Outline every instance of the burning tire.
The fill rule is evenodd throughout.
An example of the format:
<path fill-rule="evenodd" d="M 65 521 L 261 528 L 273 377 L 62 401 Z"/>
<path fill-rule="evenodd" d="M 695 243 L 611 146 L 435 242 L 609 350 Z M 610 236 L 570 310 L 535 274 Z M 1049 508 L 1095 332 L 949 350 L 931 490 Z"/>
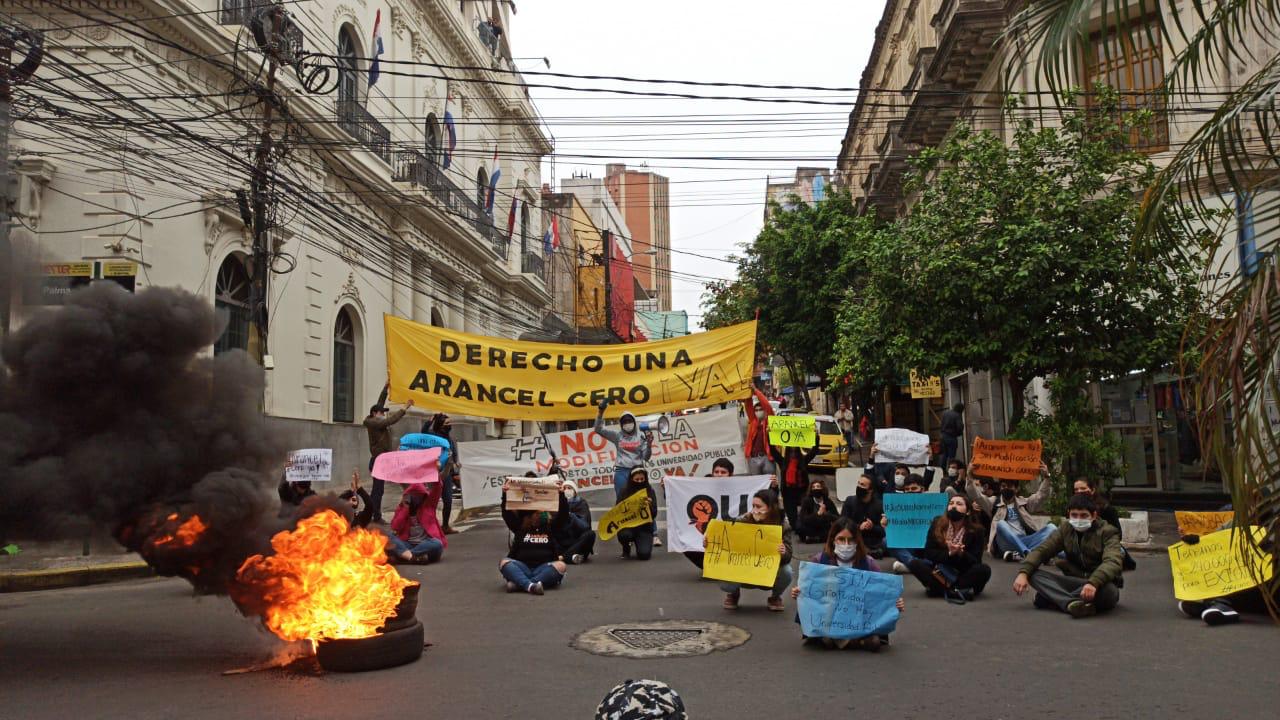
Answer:
<path fill-rule="evenodd" d="M 393 615 L 387 619 L 383 627 L 379 629 L 379 633 L 387 633 L 409 627 L 416 622 L 416 608 L 421 585 L 415 582 L 404 588 L 402 598 Z"/>
<path fill-rule="evenodd" d="M 414 620 L 410 626 L 377 634 L 367 638 L 320 641 L 317 646 L 316 657 L 321 667 L 331 672 L 359 672 L 393 667 L 413 662 L 422 655 L 424 647 L 424 629 L 421 622 Z"/>

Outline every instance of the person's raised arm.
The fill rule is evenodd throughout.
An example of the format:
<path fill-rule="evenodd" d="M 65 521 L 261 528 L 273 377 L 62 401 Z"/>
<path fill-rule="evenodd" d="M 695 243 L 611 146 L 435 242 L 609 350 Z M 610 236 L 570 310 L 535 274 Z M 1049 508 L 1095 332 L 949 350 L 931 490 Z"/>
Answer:
<path fill-rule="evenodd" d="M 514 533 L 519 531 L 521 526 L 520 517 L 518 513 L 512 510 L 508 510 L 506 505 L 507 499 L 507 494 L 510 484 L 510 480 L 504 480 L 501 490 L 501 501 L 500 505 L 503 519 L 509 530 Z"/>
<path fill-rule="evenodd" d="M 604 424 L 604 412 L 609 403 L 607 400 L 602 400 L 598 407 L 598 412 L 593 425 L 593 431 L 608 441 L 617 444 L 620 436 L 618 432 L 607 429 Z"/>
<path fill-rule="evenodd" d="M 1051 484 L 1048 469 L 1046 464 L 1042 463 L 1040 475 L 1041 482 L 1037 490 L 1027 499 L 1026 508 L 1032 512 L 1039 512 L 1042 506 L 1048 498 L 1051 492 Z"/>
<path fill-rule="evenodd" d="M 973 467 L 971 463 L 966 474 L 965 491 L 970 500 L 979 506 L 982 510 L 988 514 L 994 513 L 994 498 L 987 496 L 981 491 L 981 487 L 973 474 Z"/>
<path fill-rule="evenodd" d="M 378 400 L 376 404 L 379 407 L 384 407 L 389 393 L 389 379 L 385 384 L 379 396 Z"/>

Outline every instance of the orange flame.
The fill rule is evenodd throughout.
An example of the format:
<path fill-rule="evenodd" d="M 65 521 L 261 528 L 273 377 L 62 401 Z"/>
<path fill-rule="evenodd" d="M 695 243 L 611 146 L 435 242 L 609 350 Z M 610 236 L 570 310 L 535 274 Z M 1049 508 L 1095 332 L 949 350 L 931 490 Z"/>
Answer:
<path fill-rule="evenodd" d="M 353 639 L 372 636 L 394 612 L 403 595 L 403 589 L 410 584 L 386 560 L 384 535 L 361 528 L 350 528 L 346 519 L 334 511 L 326 510 L 299 521 L 295 530 L 277 533 L 270 542 L 275 553 L 271 556 L 255 555 L 247 559 L 237 572 L 237 581 L 254 588 L 265 602 L 263 622 L 273 633 L 285 640 Z"/>
<path fill-rule="evenodd" d="M 157 546 L 175 544 L 182 547 L 191 547 L 196 541 L 208 528 L 205 524 L 197 515 L 193 515 L 182 523 L 172 532 L 159 536 L 152 541 L 152 546 Z M 179 517 L 177 513 L 173 513 L 166 517 L 166 525 L 170 525 L 176 522 Z"/>

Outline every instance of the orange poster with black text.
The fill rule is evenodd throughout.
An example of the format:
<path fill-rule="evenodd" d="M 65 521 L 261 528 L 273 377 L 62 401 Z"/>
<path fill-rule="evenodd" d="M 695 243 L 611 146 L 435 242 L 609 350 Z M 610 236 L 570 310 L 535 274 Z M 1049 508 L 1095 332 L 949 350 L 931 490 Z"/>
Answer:
<path fill-rule="evenodd" d="M 987 440 L 979 437 L 975 439 L 972 456 L 973 473 L 978 476 L 1019 481 L 1028 481 L 1039 477 L 1042 458 L 1042 442 L 1038 440 Z"/>

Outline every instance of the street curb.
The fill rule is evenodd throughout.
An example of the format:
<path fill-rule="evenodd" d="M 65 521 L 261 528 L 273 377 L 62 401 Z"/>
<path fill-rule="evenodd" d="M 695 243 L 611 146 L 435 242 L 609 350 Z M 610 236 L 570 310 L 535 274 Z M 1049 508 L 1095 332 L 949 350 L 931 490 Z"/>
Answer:
<path fill-rule="evenodd" d="M 45 570 L 14 572 L 0 572 L 0 593 L 22 592 L 74 587 L 132 579 L 151 577 L 154 571 L 145 562 L 136 561 L 92 566 L 77 566 Z"/>

